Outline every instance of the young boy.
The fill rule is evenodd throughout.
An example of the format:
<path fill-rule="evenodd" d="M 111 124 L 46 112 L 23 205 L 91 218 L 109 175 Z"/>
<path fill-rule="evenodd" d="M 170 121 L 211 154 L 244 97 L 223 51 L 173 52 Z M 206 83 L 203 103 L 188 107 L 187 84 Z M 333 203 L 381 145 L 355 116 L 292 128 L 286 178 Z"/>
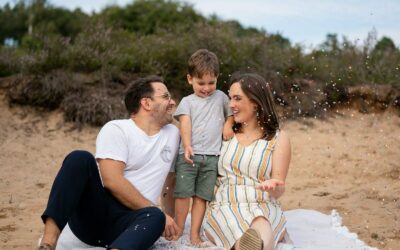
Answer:
<path fill-rule="evenodd" d="M 222 141 L 221 131 L 224 139 L 230 139 L 233 135 L 232 127 L 233 123 L 232 111 L 229 107 L 229 98 L 222 91 L 216 90 L 216 85 L 219 72 L 219 62 L 217 56 L 204 48 L 195 52 L 190 58 L 188 62 L 188 68 L 187 81 L 193 88 L 194 93 L 183 98 L 178 106 L 174 116 L 180 123 L 181 143 L 179 151 L 179 156 L 176 165 L 176 185 L 174 194 L 175 198 L 175 219 L 180 231 L 179 235 L 182 235 L 190 204 L 190 198 L 193 198 L 191 213 L 191 220 L 190 239 L 192 244 L 200 247 L 205 244 L 201 241 L 200 230 L 206 208 L 206 202 L 212 200 L 217 176 L 217 167 Z"/>

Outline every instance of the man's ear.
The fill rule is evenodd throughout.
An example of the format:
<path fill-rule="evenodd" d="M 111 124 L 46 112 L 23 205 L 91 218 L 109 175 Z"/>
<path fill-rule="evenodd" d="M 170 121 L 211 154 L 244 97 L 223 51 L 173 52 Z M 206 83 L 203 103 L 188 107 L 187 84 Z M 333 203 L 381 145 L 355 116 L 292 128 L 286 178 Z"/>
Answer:
<path fill-rule="evenodd" d="M 192 85 L 193 77 L 189 74 L 187 74 L 187 80 L 190 85 Z"/>
<path fill-rule="evenodd" d="M 140 101 L 140 103 L 143 109 L 148 111 L 152 109 L 151 108 L 149 100 L 151 98 L 142 98 Z"/>

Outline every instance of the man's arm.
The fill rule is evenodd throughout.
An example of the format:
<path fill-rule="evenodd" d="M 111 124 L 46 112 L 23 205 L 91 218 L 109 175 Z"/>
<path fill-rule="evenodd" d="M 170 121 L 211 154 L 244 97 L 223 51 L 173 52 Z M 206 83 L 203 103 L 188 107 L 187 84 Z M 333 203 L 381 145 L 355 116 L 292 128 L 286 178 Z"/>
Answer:
<path fill-rule="evenodd" d="M 134 209 L 138 209 L 155 205 L 151 201 L 147 199 L 123 176 L 123 171 L 125 167 L 125 163 L 121 161 L 114 160 L 108 159 L 98 159 L 99 166 L 102 179 L 104 187 L 110 191 L 114 197 L 124 205 L 129 208 Z"/>
<path fill-rule="evenodd" d="M 171 240 L 175 238 L 176 237 L 179 230 L 177 229 L 179 229 L 176 223 L 173 218 L 174 218 L 175 208 L 174 204 L 173 191 L 175 187 L 175 173 L 171 171 L 168 175 L 164 184 L 161 201 L 161 205 L 164 212 L 166 216 L 166 224 L 165 229 L 163 235 L 167 240 Z"/>
<path fill-rule="evenodd" d="M 108 189 L 112 194 L 119 201 L 127 207 L 133 209 L 138 209 L 146 207 L 153 206 L 154 204 L 143 196 L 123 175 L 123 171 L 126 165 L 123 162 L 109 159 L 100 159 L 99 161 L 100 171 L 103 182 L 104 187 Z M 163 234 L 167 240 L 173 239 L 176 235 L 178 231 L 178 227 L 172 218 L 166 213 L 166 222 L 165 229 Z"/>
<path fill-rule="evenodd" d="M 175 205 L 173 196 L 173 192 L 175 187 L 175 173 L 173 172 L 169 172 L 169 173 L 164 184 L 163 190 L 161 198 L 161 203 L 163 211 L 167 214 L 172 217 L 174 217 L 175 209 Z"/>

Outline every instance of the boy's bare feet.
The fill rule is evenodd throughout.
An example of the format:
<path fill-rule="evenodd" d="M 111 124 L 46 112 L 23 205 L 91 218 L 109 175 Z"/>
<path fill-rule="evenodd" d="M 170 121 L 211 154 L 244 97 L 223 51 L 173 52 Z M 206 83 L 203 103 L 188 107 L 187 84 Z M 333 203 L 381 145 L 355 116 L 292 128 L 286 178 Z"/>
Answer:
<path fill-rule="evenodd" d="M 192 245 L 198 248 L 204 248 L 216 246 L 211 242 L 209 241 L 202 241 L 200 235 L 191 235 L 190 240 Z"/>
<path fill-rule="evenodd" d="M 190 239 L 192 245 L 198 245 L 202 243 L 203 242 L 200 237 L 199 235 L 197 236 L 191 236 Z"/>
<path fill-rule="evenodd" d="M 196 247 L 199 248 L 203 248 L 212 247 L 215 245 L 209 241 L 202 241 L 200 237 L 199 236 L 195 238 L 191 238 L 190 241 L 191 239 L 191 244 Z"/>
<path fill-rule="evenodd" d="M 180 237 L 181 239 L 182 234 L 183 236 L 184 229 L 179 227 L 178 225 L 179 231 L 178 229 L 177 235 L 172 238 L 172 241 L 177 241 Z"/>

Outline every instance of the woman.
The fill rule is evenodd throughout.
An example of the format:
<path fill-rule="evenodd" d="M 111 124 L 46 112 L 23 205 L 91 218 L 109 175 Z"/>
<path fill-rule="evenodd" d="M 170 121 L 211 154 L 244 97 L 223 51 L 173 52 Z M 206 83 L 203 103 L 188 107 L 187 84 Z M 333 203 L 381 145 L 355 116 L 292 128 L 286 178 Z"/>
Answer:
<path fill-rule="evenodd" d="M 288 137 L 285 132 L 280 130 L 278 119 L 274 106 L 273 98 L 269 86 L 262 77 L 256 74 L 242 74 L 232 77 L 229 94 L 230 98 L 230 106 L 233 112 L 235 122 L 234 126 L 235 136 L 230 140 L 223 143 L 218 166 L 218 172 L 217 189 L 214 200 L 210 203 L 207 213 L 205 228 L 207 237 L 218 246 L 222 246 L 226 249 L 273 249 L 286 233 L 285 226 L 286 221 L 277 199 L 284 193 L 284 184 L 290 162 L 291 148 Z"/>

